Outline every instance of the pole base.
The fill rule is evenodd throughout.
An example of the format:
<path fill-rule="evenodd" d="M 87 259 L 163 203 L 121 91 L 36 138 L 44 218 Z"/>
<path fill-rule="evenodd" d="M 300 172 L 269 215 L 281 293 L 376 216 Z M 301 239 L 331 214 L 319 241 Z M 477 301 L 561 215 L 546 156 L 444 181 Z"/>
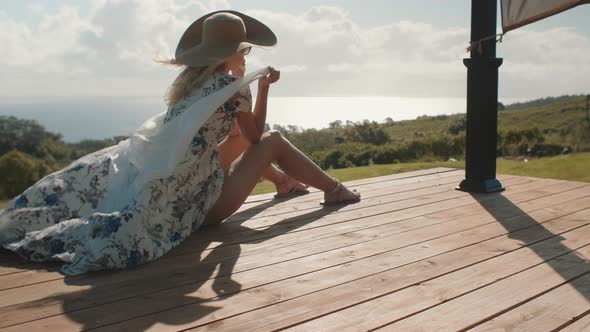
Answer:
<path fill-rule="evenodd" d="M 473 193 L 491 193 L 504 191 L 505 189 L 500 182 L 500 181 L 494 178 L 495 179 L 481 180 L 472 180 L 464 179 L 456 189 L 461 191 Z"/>

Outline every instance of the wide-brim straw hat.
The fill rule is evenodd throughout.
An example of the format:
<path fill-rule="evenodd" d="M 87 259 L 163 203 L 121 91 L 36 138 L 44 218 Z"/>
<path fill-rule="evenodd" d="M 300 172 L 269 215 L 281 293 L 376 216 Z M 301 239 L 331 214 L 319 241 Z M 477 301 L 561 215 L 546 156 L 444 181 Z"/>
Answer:
<path fill-rule="evenodd" d="M 181 37 L 175 53 L 175 62 L 192 67 L 206 66 L 220 62 L 243 49 L 254 46 L 274 46 L 277 42 L 277 38 L 270 28 L 261 22 L 240 12 L 228 10 L 223 10 L 210 13 L 198 19 L 190 25 Z"/>

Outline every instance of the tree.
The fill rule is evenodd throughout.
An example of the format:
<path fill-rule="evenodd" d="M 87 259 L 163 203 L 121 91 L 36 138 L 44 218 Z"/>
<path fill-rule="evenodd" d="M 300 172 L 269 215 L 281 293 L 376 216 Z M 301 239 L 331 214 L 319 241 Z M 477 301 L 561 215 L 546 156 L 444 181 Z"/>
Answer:
<path fill-rule="evenodd" d="M 525 129 L 521 131 L 524 137 L 528 143 L 540 143 L 544 142 L 544 137 L 540 130 L 536 127 L 533 128 Z"/>
<path fill-rule="evenodd" d="M 467 116 L 463 115 L 458 117 L 448 126 L 448 132 L 454 135 L 456 135 L 460 133 L 461 132 L 466 130 L 466 117 Z"/>
<path fill-rule="evenodd" d="M 332 168 L 336 169 L 345 167 L 341 158 L 343 155 L 342 151 L 335 149 L 334 149 L 329 152 L 325 156 L 323 164 L 324 168 Z"/>
<path fill-rule="evenodd" d="M 363 122 L 354 124 L 355 125 L 348 129 L 345 135 L 347 139 L 352 142 L 356 142 L 372 144 L 377 145 L 383 145 L 389 141 L 389 137 L 377 122 L 373 121 L 364 120 Z"/>
<path fill-rule="evenodd" d="M 337 120 L 329 123 L 329 128 L 332 129 L 337 129 L 342 128 L 342 122 L 341 120 Z"/>
<path fill-rule="evenodd" d="M 296 125 L 287 125 L 288 132 L 291 134 L 294 134 L 300 132 L 299 126 L 298 128 Z"/>
<path fill-rule="evenodd" d="M 45 158 L 50 157 L 59 160 L 68 157 L 67 149 L 62 140 L 61 135 L 52 133 L 47 131 L 34 120 L 29 120 L 19 119 L 13 116 L 0 116 L 0 131 L 3 135 L 0 135 L 0 156 L 13 149 L 17 149 L 37 158 Z"/>
<path fill-rule="evenodd" d="M 390 126 L 394 124 L 395 123 L 393 119 L 391 117 L 387 117 L 385 120 L 385 124 L 388 126 Z"/>
<path fill-rule="evenodd" d="M 286 128 L 278 124 L 274 124 L 272 127 L 272 129 L 277 131 L 284 135 L 287 135 L 288 131 Z"/>
<path fill-rule="evenodd" d="M 523 134 L 522 131 L 514 130 L 508 130 L 504 136 L 504 143 L 507 144 L 516 144 L 520 143 L 523 138 Z"/>
<path fill-rule="evenodd" d="M 17 195 L 33 184 L 50 171 L 44 164 L 43 162 L 17 150 L 12 150 L 0 157 L 0 174 L 3 174 L 0 178 L 0 198 L 4 199 L 13 197 Z"/>

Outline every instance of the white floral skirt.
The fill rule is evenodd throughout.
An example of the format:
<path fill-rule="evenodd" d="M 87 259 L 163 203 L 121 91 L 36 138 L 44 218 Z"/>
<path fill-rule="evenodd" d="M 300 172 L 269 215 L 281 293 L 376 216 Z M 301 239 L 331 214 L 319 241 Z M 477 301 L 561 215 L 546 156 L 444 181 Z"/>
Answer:
<path fill-rule="evenodd" d="M 63 260 L 62 273 L 69 275 L 77 275 L 96 270 L 125 268 L 155 260 L 171 250 L 201 225 L 208 210 L 215 202 L 221 191 L 223 183 L 223 172 L 219 165 L 216 145 L 214 149 L 203 149 L 193 163 L 183 164 L 171 177 L 152 181 L 120 210 L 106 213 L 95 211 L 104 197 L 110 162 L 108 148 L 82 158 L 64 169 L 47 176 L 12 200 L 4 210 L 0 210 L 0 245 L 19 254 L 26 259 L 39 262 L 51 260 Z"/>

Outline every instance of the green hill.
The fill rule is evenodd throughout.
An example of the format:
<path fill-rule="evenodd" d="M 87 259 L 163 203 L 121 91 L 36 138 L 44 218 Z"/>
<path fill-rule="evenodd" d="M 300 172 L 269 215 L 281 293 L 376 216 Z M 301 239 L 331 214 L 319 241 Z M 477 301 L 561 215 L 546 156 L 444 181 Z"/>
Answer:
<path fill-rule="evenodd" d="M 588 165 L 590 165 L 590 153 L 578 153 L 526 161 L 522 160 L 508 160 L 500 158 L 497 161 L 497 170 L 498 174 L 506 174 L 576 181 L 590 182 L 590 171 L 588 171 Z M 342 181 L 349 181 L 353 180 L 399 173 L 438 167 L 445 167 L 463 169 L 465 163 L 460 161 L 452 162 L 422 162 L 384 165 L 377 165 L 331 170 L 327 171 L 330 175 L 337 178 Z M 257 184 L 252 194 L 261 194 L 275 191 L 275 187 L 271 182 L 264 180 Z"/>
<path fill-rule="evenodd" d="M 537 128 L 544 134 L 546 143 L 568 145 L 579 145 L 580 149 L 586 151 L 590 148 L 589 141 L 582 145 L 575 135 L 590 130 L 590 123 L 587 119 L 586 102 L 586 96 L 563 96 L 554 98 L 547 98 L 516 104 L 518 106 L 506 105 L 505 110 L 499 111 L 499 131 L 520 130 L 528 128 Z M 449 126 L 464 117 L 464 113 L 446 116 L 423 116 L 414 120 L 398 121 L 384 127 L 394 142 L 403 142 L 410 141 L 418 137 L 433 135 L 446 134 L 449 130 Z M 395 109 L 391 113 L 395 116 Z"/>
<path fill-rule="evenodd" d="M 280 130 L 299 148 L 325 169 L 370 165 L 371 163 L 384 164 L 399 162 L 403 163 L 421 161 L 445 161 L 451 158 L 460 160 L 464 154 L 466 121 L 464 113 L 455 115 L 421 116 L 414 120 L 394 121 L 389 119 L 383 123 L 365 120 L 361 122 L 334 121 L 329 128 L 318 130 L 312 129 L 304 130 L 291 126 L 274 128 Z M 586 96 L 562 96 L 553 98 L 546 98 L 504 107 L 499 113 L 498 144 L 498 155 L 507 158 L 525 156 L 529 158 L 552 156 L 565 153 L 590 151 L 590 122 L 587 118 Z M 391 110 L 394 117 L 396 110 Z"/>
<path fill-rule="evenodd" d="M 421 116 L 414 120 L 396 121 L 389 118 L 383 123 L 372 121 L 353 122 L 336 120 L 327 129 L 303 129 L 292 126 L 273 126 L 279 130 L 293 143 L 325 170 L 364 166 L 424 162 L 443 162 L 454 159 L 462 161 L 465 147 L 465 114 L 435 116 Z M 507 159 L 532 159 L 568 153 L 590 152 L 590 125 L 586 105 L 586 96 L 561 96 L 540 99 L 501 107 L 499 114 L 498 156 Z M 0 116 L 0 174 L 6 175 L 0 178 L 0 200 L 13 197 L 45 175 L 66 165 L 79 157 L 108 146 L 113 145 L 126 137 L 117 137 L 100 140 L 88 140 L 76 143 L 65 143 L 59 134 L 51 133 L 34 121 Z M 392 108 L 391 115 L 395 119 L 396 110 Z"/>

